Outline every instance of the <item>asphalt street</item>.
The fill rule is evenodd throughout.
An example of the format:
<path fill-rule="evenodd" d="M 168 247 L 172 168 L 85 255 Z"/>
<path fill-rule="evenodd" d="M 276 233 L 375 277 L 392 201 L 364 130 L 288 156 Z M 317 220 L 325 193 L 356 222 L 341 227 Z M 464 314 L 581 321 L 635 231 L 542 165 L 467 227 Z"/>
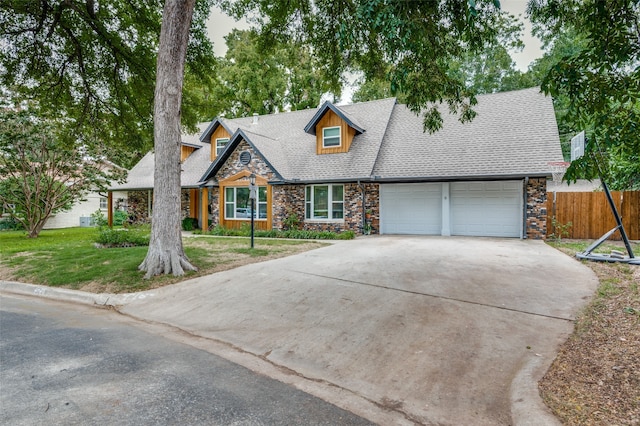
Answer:
<path fill-rule="evenodd" d="M 366 425 L 368 421 L 294 388 L 260 375 L 202 350 L 158 334 L 152 327 L 138 323 L 110 311 L 40 299 L 12 295 L 0 297 L 0 424 L 23 425 L 47 424 L 120 425 L 180 424 L 239 425 Z"/>

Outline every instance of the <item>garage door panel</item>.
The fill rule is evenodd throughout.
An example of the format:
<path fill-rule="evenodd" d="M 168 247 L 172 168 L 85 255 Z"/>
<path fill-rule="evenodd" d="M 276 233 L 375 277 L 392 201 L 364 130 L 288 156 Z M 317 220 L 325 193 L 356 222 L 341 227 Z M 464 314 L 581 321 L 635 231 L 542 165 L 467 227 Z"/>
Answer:
<path fill-rule="evenodd" d="M 522 181 L 478 181 L 476 182 L 454 182 L 449 184 L 449 200 L 450 230 L 452 235 L 510 237 L 520 237 L 522 225 Z M 381 233 L 441 235 L 442 229 L 442 183 L 421 183 L 417 184 L 388 184 L 380 186 L 381 226 Z"/>
<path fill-rule="evenodd" d="M 385 234 L 412 234 L 439 235 L 441 231 L 442 216 L 441 197 L 441 184 L 390 184 L 381 186 L 380 191 L 381 215 L 381 232 Z"/>
<path fill-rule="evenodd" d="M 521 233 L 521 208 L 522 198 L 521 191 L 522 185 L 521 181 L 496 181 L 492 182 L 457 182 L 451 184 L 451 235 L 509 237 L 519 237 Z"/>

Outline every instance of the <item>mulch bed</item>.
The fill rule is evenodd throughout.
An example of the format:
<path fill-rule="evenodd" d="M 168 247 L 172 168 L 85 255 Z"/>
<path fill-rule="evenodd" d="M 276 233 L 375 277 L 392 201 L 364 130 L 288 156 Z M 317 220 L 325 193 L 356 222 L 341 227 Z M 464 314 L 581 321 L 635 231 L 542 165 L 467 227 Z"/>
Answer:
<path fill-rule="evenodd" d="M 565 343 L 553 364 L 539 384 L 539 389 L 544 401 L 565 425 L 640 425 L 640 267 L 619 263 L 585 262 L 598 275 L 600 286 L 590 305 L 585 308 L 577 320 L 574 333 Z"/>

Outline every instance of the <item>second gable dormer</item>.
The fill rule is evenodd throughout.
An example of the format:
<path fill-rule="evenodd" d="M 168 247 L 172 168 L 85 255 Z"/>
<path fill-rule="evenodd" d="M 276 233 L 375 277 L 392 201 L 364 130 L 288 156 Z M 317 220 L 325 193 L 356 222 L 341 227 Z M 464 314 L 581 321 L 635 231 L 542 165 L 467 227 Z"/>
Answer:
<path fill-rule="evenodd" d="M 222 152 L 226 146 L 229 142 L 231 137 L 230 133 L 222 126 L 218 126 L 211 136 L 210 140 L 211 146 L 211 161 L 214 161 Z"/>
<path fill-rule="evenodd" d="M 345 153 L 349 151 L 354 138 L 358 134 L 363 133 L 364 129 L 357 124 L 354 119 L 348 116 L 340 109 L 327 101 L 319 109 L 312 119 L 305 128 L 305 132 L 316 135 L 316 155 L 339 153 Z"/>
<path fill-rule="evenodd" d="M 221 120 L 216 118 L 212 121 L 204 132 L 200 135 L 200 141 L 210 143 L 211 149 L 210 161 L 215 161 L 218 156 L 223 152 L 231 137 L 231 131 Z"/>

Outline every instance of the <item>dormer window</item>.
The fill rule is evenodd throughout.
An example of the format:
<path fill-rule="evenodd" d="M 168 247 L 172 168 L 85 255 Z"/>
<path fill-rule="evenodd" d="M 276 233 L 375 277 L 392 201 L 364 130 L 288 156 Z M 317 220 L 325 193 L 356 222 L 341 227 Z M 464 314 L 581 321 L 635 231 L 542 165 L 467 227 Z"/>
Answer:
<path fill-rule="evenodd" d="M 322 129 L 323 135 L 323 148 L 335 147 L 339 147 L 341 144 L 341 129 L 340 125 L 335 127 L 326 127 Z"/>
<path fill-rule="evenodd" d="M 225 146 L 229 143 L 229 138 L 217 138 L 216 141 L 216 157 L 220 155 L 224 150 Z"/>

